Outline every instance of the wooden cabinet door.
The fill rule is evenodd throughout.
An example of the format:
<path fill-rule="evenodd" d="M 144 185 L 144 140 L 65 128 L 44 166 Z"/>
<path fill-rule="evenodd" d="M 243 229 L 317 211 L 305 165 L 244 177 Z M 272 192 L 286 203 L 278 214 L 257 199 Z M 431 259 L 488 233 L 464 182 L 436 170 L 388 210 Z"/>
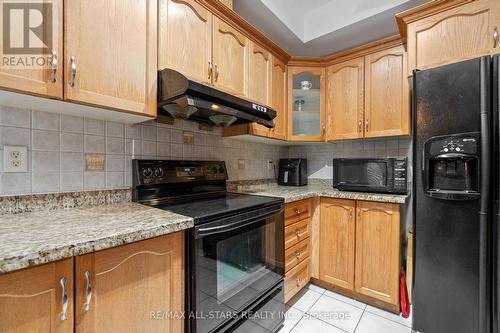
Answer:
<path fill-rule="evenodd" d="M 365 59 L 365 121 L 364 125 L 365 137 L 369 138 L 390 136 L 407 135 L 410 133 L 410 107 L 408 79 L 405 73 L 405 69 L 407 66 L 407 55 L 403 46 L 398 46 L 390 49 L 367 55 Z"/>
<path fill-rule="evenodd" d="M 72 101 L 143 114 L 156 115 L 157 39 L 157 0 L 104 0 L 100 1 L 66 0 L 64 4 L 65 34 L 65 98 Z"/>
<path fill-rule="evenodd" d="M 213 82 L 215 86 L 230 93 L 238 95 L 247 95 L 247 86 L 246 86 L 248 71 L 248 49 L 249 41 L 243 34 L 220 19 L 214 16 L 213 49 L 214 75 Z"/>
<path fill-rule="evenodd" d="M 407 41 L 409 57 L 408 75 L 412 75 L 412 69 L 424 69 L 494 53 L 500 53 L 500 46 L 494 42 L 493 34 L 495 26 L 500 30 L 500 2 L 496 0 L 484 0 L 482 1 L 475 1 L 425 18 L 409 24 Z"/>
<path fill-rule="evenodd" d="M 385 302 L 394 305 L 399 305 L 399 291 L 400 247 L 400 218 L 399 205 L 397 204 L 357 201 L 356 245 L 355 272 L 355 291 L 359 293 Z"/>
<path fill-rule="evenodd" d="M 355 201 L 347 200 L 325 198 L 321 198 L 320 215 L 320 232 L 319 251 L 320 255 L 319 266 L 319 276 L 322 281 L 350 290 L 354 290 L 354 271 L 355 219 Z"/>
<path fill-rule="evenodd" d="M 162 332 L 175 333 L 183 331 L 184 321 L 180 319 L 160 318 L 152 317 L 152 313 L 159 311 L 168 314 L 180 314 L 184 309 L 184 283 L 185 277 L 183 271 L 183 232 L 176 233 L 76 257 L 76 301 L 75 305 L 76 313 L 76 333 L 105 332 Z M 86 312 L 85 305 L 89 299 L 86 292 L 88 284 L 88 280 L 91 288 L 90 302 Z"/>
<path fill-rule="evenodd" d="M 43 18 L 47 20 L 50 7 L 52 17 L 51 24 L 44 22 L 40 27 L 44 36 L 48 34 L 47 28 L 52 26 L 52 49 L 48 50 L 48 54 L 11 54 L 5 50 L 4 39 L 0 39 L 0 54 L 3 59 L 13 59 L 7 64 L 0 65 L 0 88 L 9 90 L 13 90 L 38 95 L 59 98 L 63 98 L 63 79 L 62 81 L 63 63 L 63 0 L 54 0 L 49 3 L 53 6 L 43 9 Z M 27 47 L 23 41 L 23 27 L 18 25 L 16 29 L 9 29 L 10 45 L 14 47 L 19 47 L 19 43 Z M 9 16 L 12 20 L 16 20 L 15 15 L 10 12 L 4 12 L 5 6 L 1 6 L 0 11 L 0 17 L 5 18 Z M 57 64 L 54 74 L 52 70 L 52 61 L 55 57 Z M 35 63 L 31 64 L 31 57 L 36 57 Z M 26 64 L 26 66 L 19 65 L 19 60 Z M 7 5 L 7 1 L 2 1 L 2 5 Z M 23 13 L 23 11 L 16 10 L 17 12 Z M 38 39 L 34 35 L 33 39 Z M 2 34 L 6 35 L 5 30 Z"/>
<path fill-rule="evenodd" d="M 269 136 L 276 139 L 286 140 L 286 127 L 287 122 L 286 115 L 287 106 L 286 99 L 287 89 L 286 91 L 287 77 L 287 66 L 276 58 L 273 58 L 272 69 L 272 80 L 271 89 L 272 93 L 271 100 L 271 105 L 278 114 L 274 120 L 275 126 L 270 132 Z"/>
<path fill-rule="evenodd" d="M 249 99 L 265 106 L 271 106 L 271 74 L 272 66 L 271 68 L 272 58 L 270 52 L 259 45 L 250 41 L 249 44 L 248 71 L 248 97 Z M 269 136 L 269 129 L 262 125 L 254 123 L 252 131 L 255 135 L 265 136 Z"/>
<path fill-rule="evenodd" d="M 287 133 L 289 141 L 316 142 L 320 142 L 325 141 L 326 137 L 325 112 L 325 68 L 313 67 L 288 67 L 288 109 L 287 118 L 288 126 Z M 310 85 L 306 89 L 302 88 L 302 81 L 306 85 Z"/>
<path fill-rule="evenodd" d="M 363 137 L 364 107 L 364 58 L 360 57 L 346 62 L 330 66 L 327 70 L 327 82 L 326 95 L 327 105 L 326 110 L 328 122 L 327 130 L 328 134 L 327 140 L 331 140 L 354 139 Z"/>
<path fill-rule="evenodd" d="M 7 333 L 40 332 L 47 333 L 73 333 L 73 258 L 5 274 L 0 276 L 0 332 Z M 67 306 L 65 310 L 66 318 L 63 318 L 63 285 L 67 300 Z"/>
<path fill-rule="evenodd" d="M 212 67 L 212 14 L 204 7 L 194 0 L 161 0 L 159 20 L 158 51 L 158 69 L 170 68 L 178 71 L 190 78 L 196 81 L 207 83 L 211 83 Z"/>

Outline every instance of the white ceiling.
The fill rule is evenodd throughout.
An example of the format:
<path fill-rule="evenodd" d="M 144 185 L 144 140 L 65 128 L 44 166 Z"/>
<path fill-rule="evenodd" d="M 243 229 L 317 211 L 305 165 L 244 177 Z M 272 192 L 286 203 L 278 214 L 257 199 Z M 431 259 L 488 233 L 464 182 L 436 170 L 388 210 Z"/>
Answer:
<path fill-rule="evenodd" d="M 397 33 L 397 28 L 394 15 L 407 9 L 428 1 L 429 0 L 233 0 L 235 10 L 289 53 L 298 56 L 320 56 L 330 54 Z"/>

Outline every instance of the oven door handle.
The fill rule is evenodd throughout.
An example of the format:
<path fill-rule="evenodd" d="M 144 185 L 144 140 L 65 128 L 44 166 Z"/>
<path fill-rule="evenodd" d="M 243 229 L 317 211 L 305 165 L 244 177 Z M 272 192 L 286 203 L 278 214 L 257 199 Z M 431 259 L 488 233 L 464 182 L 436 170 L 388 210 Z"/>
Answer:
<path fill-rule="evenodd" d="M 277 214 L 283 211 L 283 205 L 279 205 L 277 206 L 269 207 L 258 210 L 257 213 L 254 210 L 251 215 L 247 217 L 235 216 L 221 220 L 216 223 L 218 225 L 210 226 L 214 224 L 212 222 L 207 226 L 203 226 L 195 228 L 195 239 L 197 239 L 211 235 L 232 231 L 241 228 L 245 227 L 257 221 Z"/>

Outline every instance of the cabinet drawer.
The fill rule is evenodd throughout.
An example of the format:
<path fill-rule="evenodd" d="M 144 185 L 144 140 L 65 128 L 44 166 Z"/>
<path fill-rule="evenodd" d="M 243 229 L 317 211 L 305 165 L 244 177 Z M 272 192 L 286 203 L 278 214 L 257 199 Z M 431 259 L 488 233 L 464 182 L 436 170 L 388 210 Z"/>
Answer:
<path fill-rule="evenodd" d="M 285 271 L 288 271 L 309 257 L 310 253 L 310 239 L 308 238 L 301 241 L 297 244 L 291 247 L 285 251 Z"/>
<path fill-rule="evenodd" d="M 287 204 L 285 206 L 285 226 L 290 224 L 304 219 L 310 217 L 310 200 L 309 199 Z"/>
<path fill-rule="evenodd" d="M 291 298 L 305 286 L 306 286 L 310 279 L 309 264 L 310 259 L 308 258 L 302 262 L 287 273 L 285 279 L 285 303 Z"/>
<path fill-rule="evenodd" d="M 285 227 L 285 250 L 310 236 L 310 218 L 305 219 L 300 221 L 289 225 Z"/>

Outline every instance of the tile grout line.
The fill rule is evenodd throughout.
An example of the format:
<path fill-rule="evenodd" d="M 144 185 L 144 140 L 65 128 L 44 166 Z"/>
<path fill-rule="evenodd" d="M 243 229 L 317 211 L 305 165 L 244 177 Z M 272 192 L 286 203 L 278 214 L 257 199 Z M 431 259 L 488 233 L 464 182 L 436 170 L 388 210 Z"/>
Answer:
<path fill-rule="evenodd" d="M 374 315 L 378 317 L 392 322 L 408 328 L 411 328 L 411 323 L 409 326 L 396 321 L 392 319 L 387 318 L 379 314 L 369 311 L 366 310 L 367 313 Z M 385 311 L 384 309 L 383 311 Z"/>
<path fill-rule="evenodd" d="M 321 294 L 312 290 L 311 290 L 307 288 L 309 290 L 316 293 L 320 294 L 320 295 L 316 301 L 310 306 L 308 310 L 304 311 L 302 316 L 301 317 L 290 330 L 289 332 L 292 333 L 296 326 L 302 321 L 304 317 L 308 312 L 316 303 L 321 297 L 324 294 L 325 290 Z M 294 308 L 296 309 L 300 311 L 300 309 Z"/>
<path fill-rule="evenodd" d="M 354 329 L 353 333 L 357 333 L 356 332 L 358 328 L 359 324 L 361 321 L 366 311 L 366 306 L 365 309 L 364 309 L 362 314 L 359 319 L 357 324 L 356 325 L 355 329 Z"/>

